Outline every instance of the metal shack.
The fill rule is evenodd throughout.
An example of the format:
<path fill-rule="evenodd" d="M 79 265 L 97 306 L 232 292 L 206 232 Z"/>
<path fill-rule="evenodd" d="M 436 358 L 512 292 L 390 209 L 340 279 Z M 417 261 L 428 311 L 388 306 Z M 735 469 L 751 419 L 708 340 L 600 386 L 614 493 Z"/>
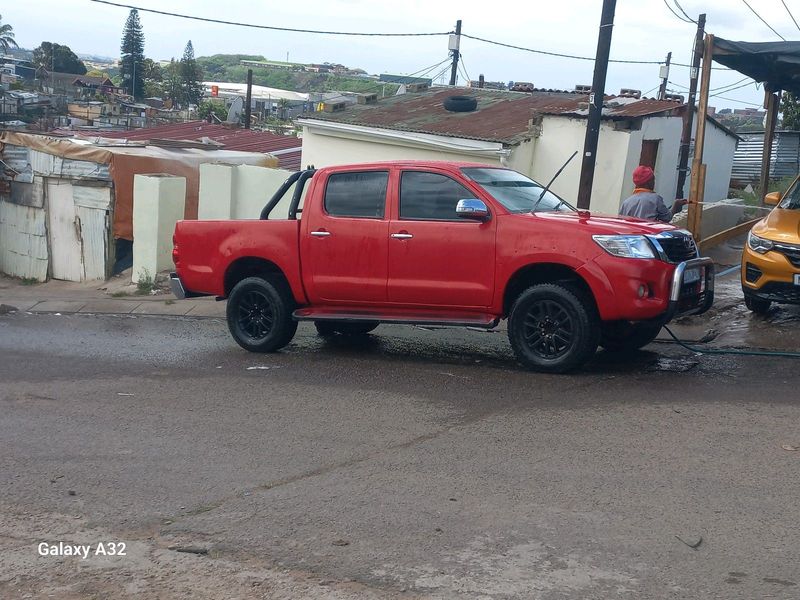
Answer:
<path fill-rule="evenodd" d="M 0 132 L 0 271 L 9 275 L 43 281 L 50 278 L 72 281 L 104 279 L 110 275 L 118 258 L 129 252 L 132 240 L 133 179 L 136 174 L 163 173 L 185 177 L 187 181 L 185 219 L 197 219 L 199 165 L 205 163 L 244 164 L 271 167 L 278 166 L 278 160 L 268 154 L 207 149 L 189 141 L 184 148 L 172 142 L 169 148 L 152 145 L 132 145 L 100 138 L 91 141 L 17 132 Z"/>

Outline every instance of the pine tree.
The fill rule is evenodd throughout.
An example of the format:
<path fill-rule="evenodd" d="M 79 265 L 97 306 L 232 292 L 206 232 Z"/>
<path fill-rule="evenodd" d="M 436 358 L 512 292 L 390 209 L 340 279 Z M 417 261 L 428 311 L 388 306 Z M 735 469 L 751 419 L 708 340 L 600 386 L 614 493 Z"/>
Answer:
<path fill-rule="evenodd" d="M 203 88 L 202 81 L 202 71 L 196 61 L 193 46 L 190 39 L 185 48 L 180 64 L 180 72 L 184 98 L 186 102 L 193 104 L 199 104 L 202 97 Z"/>
<path fill-rule="evenodd" d="M 137 9 L 131 9 L 124 27 L 121 48 L 121 74 L 126 88 L 130 94 L 136 98 L 142 97 L 144 89 L 144 36 Z"/>

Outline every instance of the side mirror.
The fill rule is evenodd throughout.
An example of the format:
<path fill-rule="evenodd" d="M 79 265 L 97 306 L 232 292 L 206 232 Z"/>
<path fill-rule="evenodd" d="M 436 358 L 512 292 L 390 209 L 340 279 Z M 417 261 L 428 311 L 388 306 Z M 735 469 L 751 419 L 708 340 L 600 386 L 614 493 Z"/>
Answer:
<path fill-rule="evenodd" d="M 779 204 L 781 200 L 781 192 L 772 192 L 764 195 L 764 205 L 775 206 Z"/>
<path fill-rule="evenodd" d="M 476 199 L 463 199 L 458 201 L 456 208 L 456 214 L 461 218 L 481 221 L 485 221 L 489 219 L 490 215 L 488 208 L 483 201 Z"/>

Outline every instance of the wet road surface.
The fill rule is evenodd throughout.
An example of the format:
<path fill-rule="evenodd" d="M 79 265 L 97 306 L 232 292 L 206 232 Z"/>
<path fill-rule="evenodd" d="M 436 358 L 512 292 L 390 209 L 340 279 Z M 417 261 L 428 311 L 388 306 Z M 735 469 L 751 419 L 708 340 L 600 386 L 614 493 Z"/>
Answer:
<path fill-rule="evenodd" d="M 583 372 L 567 376 L 532 375 L 516 365 L 503 333 L 382 326 L 364 340 L 319 339 L 305 323 L 288 349 L 273 355 L 249 355 L 233 344 L 220 320 L 17 313 L 0 317 L 0 512 L 0 598 L 33 597 L 257 598 L 798 598 L 799 592 L 800 403 L 796 360 L 694 355 L 672 345 L 656 344 L 626 360 L 601 352 Z M 131 550 L 127 557 L 58 558 L 37 556 L 37 542 L 125 541 Z"/>

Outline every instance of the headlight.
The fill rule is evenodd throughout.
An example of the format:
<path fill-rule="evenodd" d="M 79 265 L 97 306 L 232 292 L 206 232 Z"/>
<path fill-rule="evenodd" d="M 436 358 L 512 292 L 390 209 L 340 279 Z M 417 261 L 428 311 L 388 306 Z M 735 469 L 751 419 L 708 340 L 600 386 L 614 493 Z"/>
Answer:
<path fill-rule="evenodd" d="M 655 253 L 652 246 L 645 236 L 635 235 L 593 235 L 594 241 L 610 254 L 615 256 L 627 258 L 637 258 L 644 259 L 655 258 Z"/>
<path fill-rule="evenodd" d="M 773 249 L 774 245 L 772 241 L 765 239 L 755 235 L 751 231 L 748 235 L 748 239 L 747 241 L 749 248 L 758 253 L 763 254 Z"/>

